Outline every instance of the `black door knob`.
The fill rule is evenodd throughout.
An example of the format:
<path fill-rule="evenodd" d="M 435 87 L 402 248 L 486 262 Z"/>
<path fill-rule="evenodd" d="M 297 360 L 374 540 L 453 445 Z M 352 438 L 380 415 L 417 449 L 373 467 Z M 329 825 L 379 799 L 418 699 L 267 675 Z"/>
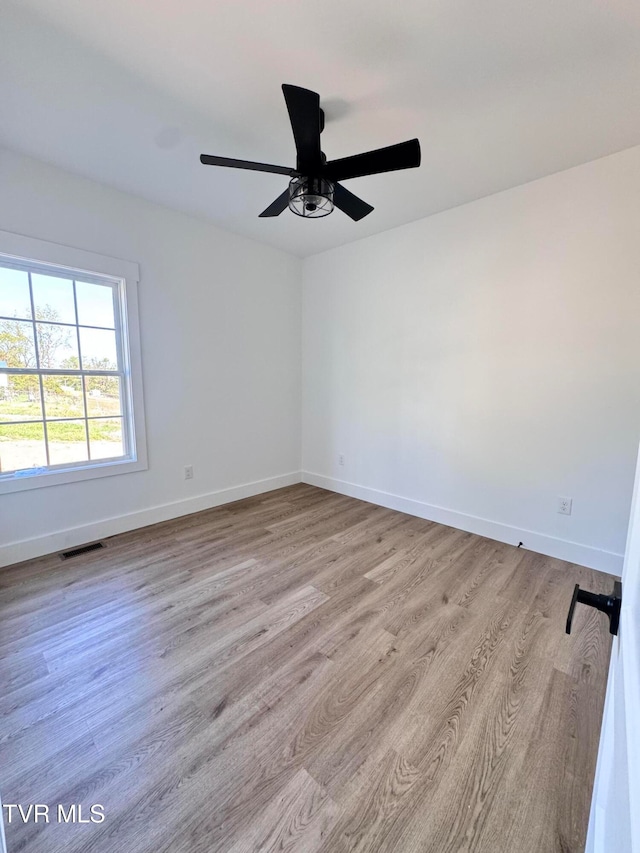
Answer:
<path fill-rule="evenodd" d="M 610 626 L 610 633 L 614 635 L 618 634 L 620 615 L 622 591 L 622 584 L 617 580 L 614 584 L 614 589 L 612 594 L 596 594 L 580 589 L 579 584 L 575 585 L 572 599 L 567 618 L 566 627 L 566 633 L 570 634 L 574 611 L 577 603 L 582 603 L 595 608 L 603 612 L 608 615 Z"/>

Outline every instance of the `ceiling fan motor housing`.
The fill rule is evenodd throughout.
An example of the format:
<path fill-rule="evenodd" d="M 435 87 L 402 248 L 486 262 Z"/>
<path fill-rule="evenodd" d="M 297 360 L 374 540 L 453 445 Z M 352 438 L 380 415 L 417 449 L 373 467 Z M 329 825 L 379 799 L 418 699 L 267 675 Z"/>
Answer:
<path fill-rule="evenodd" d="M 318 218 L 330 214 L 334 208 L 334 194 L 335 186 L 333 182 L 324 178 L 299 176 L 292 179 L 289 185 L 289 208 L 296 214 L 305 218 Z"/>

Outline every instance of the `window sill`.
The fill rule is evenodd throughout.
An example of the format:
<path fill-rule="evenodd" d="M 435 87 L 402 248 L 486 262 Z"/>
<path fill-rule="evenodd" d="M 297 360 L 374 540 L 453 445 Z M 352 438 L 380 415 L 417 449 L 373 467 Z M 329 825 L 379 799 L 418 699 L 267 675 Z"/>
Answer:
<path fill-rule="evenodd" d="M 59 470 L 41 471 L 33 474 L 24 471 L 8 475 L 0 476 L 0 495 L 39 488 L 83 481 L 102 477 L 122 474 L 145 470 L 148 468 L 146 460 L 142 459 L 135 460 L 123 459 L 76 467 Z"/>

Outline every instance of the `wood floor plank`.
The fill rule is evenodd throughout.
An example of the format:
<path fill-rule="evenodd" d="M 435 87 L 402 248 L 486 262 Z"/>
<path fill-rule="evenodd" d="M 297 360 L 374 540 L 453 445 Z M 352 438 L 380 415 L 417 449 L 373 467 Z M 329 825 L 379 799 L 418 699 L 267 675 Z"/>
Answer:
<path fill-rule="evenodd" d="M 13 823 L 7 827 L 9 850 L 30 853 L 196 853 L 285 850 L 331 853 L 366 851 L 402 853 L 579 853 L 583 850 L 611 642 L 603 614 L 578 607 L 571 637 L 563 631 L 574 582 L 598 592 L 610 590 L 612 579 L 597 572 L 302 484 L 107 539 L 104 549 L 62 562 L 56 554 L 0 570 L 0 786 L 4 802 L 104 804 L 106 817 L 102 824 Z"/>
<path fill-rule="evenodd" d="M 277 852 L 312 850 L 318 847 L 337 817 L 338 809 L 327 796 L 326 791 L 302 768 L 292 778 L 290 783 L 272 800 L 264 811 L 230 848 L 229 853 L 273 853 Z"/>
<path fill-rule="evenodd" d="M 433 851 L 488 850 L 504 853 L 513 848 L 505 845 L 505 837 L 492 837 L 486 834 L 486 825 L 491 815 L 495 824 L 509 825 L 511 812 L 503 806 L 514 777 L 525 774 L 529 768 L 525 767 L 528 746 L 534 738 L 545 691 L 553 672 L 553 664 L 549 652 L 556 640 L 546 618 L 532 608 L 529 613 L 516 624 L 502 650 L 502 660 L 497 661 L 486 685 L 474 704 L 474 711 L 438 787 L 433 793 L 428 810 L 416 812 L 406 823 L 399 844 L 405 850 L 422 850 L 424 838 L 429 838 Z M 539 831 L 533 826 L 526 841 L 534 849 L 546 849 L 540 844 Z"/>

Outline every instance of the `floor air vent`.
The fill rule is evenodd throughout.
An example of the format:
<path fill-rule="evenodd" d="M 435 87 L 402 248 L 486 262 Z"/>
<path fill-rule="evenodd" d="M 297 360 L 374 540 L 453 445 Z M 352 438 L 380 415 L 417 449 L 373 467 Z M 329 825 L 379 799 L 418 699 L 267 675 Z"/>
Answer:
<path fill-rule="evenodd" d="M 61 552 L 60 555 L 61 559 L 65 560 L 71 558 L 87 553 L 104 548 L 104 545 L 100 542 L 95 543 L 83 546 L 73 549 Z"/>

